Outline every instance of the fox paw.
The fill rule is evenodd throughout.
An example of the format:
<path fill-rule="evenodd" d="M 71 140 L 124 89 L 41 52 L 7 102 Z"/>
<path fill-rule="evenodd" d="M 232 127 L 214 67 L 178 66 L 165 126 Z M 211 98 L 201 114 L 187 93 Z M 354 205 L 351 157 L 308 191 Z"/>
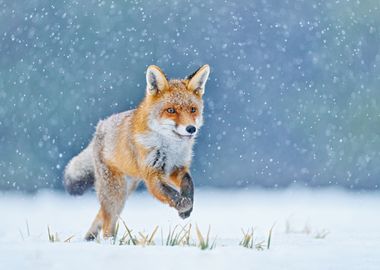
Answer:
<path fill-rule="evenodd" d="M 188 211 L 184 212 L 179 212 L 179 216 L 183 219 L 185 219 L 189 217 L 193 209 L 193 208 L 189 209 Z"/>
<path fill-rule="evenodd" d="M 99 233 L 96 233 L 88 232 L 85 237 L 85 241 L 93 241 L 97 239 L 97 234 Z"/>
<path fill-rule="evenodd" d="M 176 205 L 176 209 L 177 209 L 179 214 L 181 218 L 185 218 L 189 217 L 192 210 L 193 205 L 193 201 L 189 198 L 185 197 L 181 197 L 177 203 Z"/>

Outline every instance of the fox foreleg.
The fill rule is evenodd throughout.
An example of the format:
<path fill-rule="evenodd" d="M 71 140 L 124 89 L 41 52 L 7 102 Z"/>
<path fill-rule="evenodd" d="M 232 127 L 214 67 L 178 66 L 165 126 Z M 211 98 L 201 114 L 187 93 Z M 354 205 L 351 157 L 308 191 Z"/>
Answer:
<path fill-rule="evenodd" d="M 186 200 L 190 201 L 190 203 L 191 207 L 185 211 L 179 211 L 179 213 L 180 217 L 184 219 L 190 216 L 191 213 L 193 209 L 194 195 L 194 187 L 192 179 L 189 173 L 187 172 L 186 171 L 182 177 L 182 180 L 180 186 L 180 193 L 182 198 L 186 198 Z"/>
<path fill-rule="evenodd" d="M 180 195 L 182 198 L 186 198 L 186 200 L 191 202 L 191 206 L 193 205 L 194 195 L 194 187 L 193 183 L 192 178 L 187 167 L 180 167 L 173 171 L 170 176 L 170 182 L 180 191 Z M 189 217 L 192 211 L 192 207 L 186 211 L 179 211 L 179 213 L 180 217 L 185 218 Z"/>
<path fill-rule="evenodd" d="M 147 181 L 147 187 L 151 194 L 155 196 L 160 201 L 168 204 L 176 209 L 179 213 L 180 217 L 185 218 L 189 216 L 191 212 L 193 203 L 192 198 L 186 196 L 182 196 L 182 193 L 178 191 L 163 181 L 162 182 L 159 178 L 153 181 Z"/>

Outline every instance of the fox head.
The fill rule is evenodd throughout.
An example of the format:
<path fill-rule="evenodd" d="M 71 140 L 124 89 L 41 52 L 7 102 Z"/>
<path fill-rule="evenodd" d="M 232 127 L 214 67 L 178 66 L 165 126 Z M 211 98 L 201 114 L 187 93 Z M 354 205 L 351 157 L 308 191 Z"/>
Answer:
<path fill-rule="evenodd" d="M 209 65 L 204 65 L 192 74 L 184 79 L 178 80 L 176 79 L 168 80 L 165 75 L 159 67 L 152 65 L 147 68 L 146 76 L 147 88 L 145 101 L 148 105 L 149 110 L 148 125 L 150 129 L 166 137 L 179 140 L 190 140 L 196 136 L 203 123 L 203 102 L 202 98 L 205 91 L 205 85 L 209 75 L 210 69 Z"/>

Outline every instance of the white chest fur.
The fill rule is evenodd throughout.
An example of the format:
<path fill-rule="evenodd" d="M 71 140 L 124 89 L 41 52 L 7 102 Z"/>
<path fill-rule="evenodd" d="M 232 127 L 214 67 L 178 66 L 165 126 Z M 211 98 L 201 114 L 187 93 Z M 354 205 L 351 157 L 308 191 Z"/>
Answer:
<path fill-rule="evenodd" d="M 175 167 L 180 167 L 184 166 L 189 165 L 191 161 L 192 153 L 193 139 L 179 139 L 167 138 L 159 134 L 154 132 L 149 133 L 144 135 L 139 135 L 137 139 L 139 143 L 140 143 L 150 150 L 147 156 L 145 161 L 147 165 L 158 169 L 167 173 L 172 172 Z"/>

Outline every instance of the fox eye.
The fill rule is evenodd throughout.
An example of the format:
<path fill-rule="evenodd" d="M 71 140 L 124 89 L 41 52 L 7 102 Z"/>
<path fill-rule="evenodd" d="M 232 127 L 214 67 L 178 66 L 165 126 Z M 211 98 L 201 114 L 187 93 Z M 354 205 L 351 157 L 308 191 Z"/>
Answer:
<path fill-rule="evenodd" d="M 191 107 L 191 113 L 195 113 L 197 110 L 195 107 Z"/>
<path fill-rule="evenodd" d="M 176 110 L 173 108 L 168 108 L 167 111 L 168 113 L 172 114 L 176 113 Z"/>

